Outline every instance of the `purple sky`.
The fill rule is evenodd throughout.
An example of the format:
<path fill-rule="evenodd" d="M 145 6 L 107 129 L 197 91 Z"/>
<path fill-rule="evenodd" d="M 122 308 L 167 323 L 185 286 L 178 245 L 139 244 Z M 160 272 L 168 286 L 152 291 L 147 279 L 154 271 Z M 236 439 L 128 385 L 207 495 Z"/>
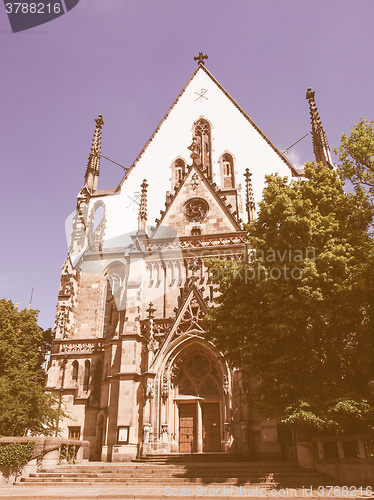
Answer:
<path fill-rule="evenodd" d="M 305 95 L 308 85 L 316 91 L 316 101 L 331 148 L 339 144 L 340 138 L 362 115 L 373 121 L 374 97 L 373 29 L 374 5 L 373 0 L 315 0 L 311 2 L 294 0 L 81 0 L 78 6 L 57 20 L 24 32 L 12 34 L 4 7 L 0 1 L 0 82 L 1 86 L 0 139 L 2 238 L 1 250 L 0 295 L 27 307 L 32 286 L 34 290 L 32 307 L 40 309 L 39 324 L 45 328 L 53 326 L 61 266 L 66 258 L 65 219 L 75 208 L 76 196 L 82 185 L 94 129 L 94 119 L 100 112 L 104 119 L 102 153 L 127 166 L 131 164 L 169 107 L 196 67 L 193 58 L 200 50 L 209 55 L 206 66 L 227 90 L 282 151 L 310 130 L 309 110 Z M 115 187 L 123 176 L 121 168 L 102 159 L 99 188 Z M 309 135 L 287 155 L 298 166 L 313 159 L 311 141 Z M 160 209 L 164 204 L 164 192 L 160 198 Z"/>

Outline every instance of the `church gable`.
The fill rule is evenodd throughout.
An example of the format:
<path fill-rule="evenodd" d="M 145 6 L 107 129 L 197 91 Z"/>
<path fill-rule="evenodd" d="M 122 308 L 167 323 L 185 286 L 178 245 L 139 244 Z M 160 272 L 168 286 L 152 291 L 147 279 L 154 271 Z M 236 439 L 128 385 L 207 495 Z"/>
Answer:
<path fill-rule="evenodd" d="M 256 203 L 261 199 L 266 174 L 278 173 L 283 176 L 293 176 L 296 172 L 291 164 L 226 91 L 203 66 L 200 64 L 161 121 L 152 135 L 130 168 L 117 190 L 118 196 L 107 196 L 105 201 L 114 215 L 109 216 L 107 230 L 108 237 L 115 237 L 122 232 L 131 232 L 137 225 L 136 197 L 144 178 L 149 185 L 148 196 L 148 220 L 155 220 L 160 210 L 160 193 L 165 193 L 174 187 L 176 174 L 172 171 L 178 160 L 185 163 L 189 156 L 188 148 L 193 137 L 199 137 L 198 124 L 209 124 L 209 141 L 203 144 L 209 147 L 204 160 L 208 162 L 210 168 L 209 177 L 225 194 L 239 212 L 239 217 L 246 220 L 243 210 L 245 203 L 245 194 L 243 188 L 245 170 L 249 167 L 252 178 L 254 199 Z M 233 193 L 227 191 L 235 189 L 237 194 L 237 207 L 233 202 Z M 115 220 L 119 209 L 123 215 L 120 223 Z M 227 165 L 230 165 L 231 175 L 226 175 Z"/>
<path fill-rule="evenodd" d="M 209 181 L 199 167 L 194 162 L 176 190 L 174 197 L 169 198 L 165 212 L 161 212 L 161 219 L 157 219 L 157 227 L 153 237 L 158 238 L 162 232 L 161 226 L 165 226 L 170 227 L 176 230 L 179 236 L 188 236 L 192 235 L 221 233 L 237 231 L 241 229 L 236 212 L 230 212 L 234 209 L 230 204 L 226 204 L 224 198 L 219 195 L 217 187 Z"/>
<path fill-rule="evenodd" d="M 103 199 L 108 209 L 108 215 L 106 229 L 106 239 L 115 238 L 123 234 L 132 232 L 137 226 L 137 199 L 144 178 L 149 185 L 147 202 L 148 220 L 153 222 L 160 212 L 160 193 L 165 193 L 174 188 L 179 164 L 186 165 L 192 138 L 200 139 L 203 152 L 203 166 L 207 166 L 209 179 L 222 190 L 240 219 L 247 220 L 244 210 L 246 201 L 243 187 L 245 171 L 248 167 L 252 175 L 253 195 L 255 204 L 261 199 L 265 181 L 265 175 L 278 173 L 282 176 L 292 176 L 298 174 L 287 159 L 203 65 L 199 64 L 191 77 L 178 95 L 129 169 L 114 194 L 97 192 Z M 201 130 L 204 124 L 208 127 L 208 131 Z"/>

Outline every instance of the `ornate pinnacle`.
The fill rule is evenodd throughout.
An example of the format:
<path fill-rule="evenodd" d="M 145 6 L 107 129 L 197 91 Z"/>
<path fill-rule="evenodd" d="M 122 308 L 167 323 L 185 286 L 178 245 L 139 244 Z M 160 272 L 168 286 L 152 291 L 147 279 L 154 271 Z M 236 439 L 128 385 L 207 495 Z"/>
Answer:
<path fill-rule="evenodd" d="M 204 59 L 208 59 L 208 57 L 207 55 L 203 55 L 203 53 L 201 52 L 199 52 L 199 55 L 195 57 L 194 58 L 195 61 L 198 61 L 198 65 L 205 65 L 204 60 Z"/>
<path fill-rule="evenodd" d="M 144 178 L 141 188 L 140 207 L 139 205 L 138 230 L 140 231 L 144 231 L 144 233 L 146 228 L 147 214 L 147 189 L 148 185 L 145 178 Z"/>
<path fill-rule="evenodd" d="M 189 263 L 188 269 L 190 270 L 192 274 L 190 278 L 190 281 L 193 282 L 197 280 L 198 279 L 197 272 L 200 268 L 199 264 L 198 259 L 196 259 Z"/>
<path fill-rule="evenodd" d="M 90 153 L 88 160 L 85 176 L 85 186 L 89 188 L 91 192 L 95 191 L 97 189 L 97 185 L 100 167 L 101 140 L 101 130 L 104 123 L 103 119 L 101 114 L 99 114 L 97 119 L 95 119 L 96 125 Z"/>
<path fill-rule="evenodd" d="M 321 121 L 317 108 L 315 101 L 315 92 L 308 88 L 306 94 L 306 98 L 309 102 L 310 111 L 312 127 L 313 146 L 316 162 L 322 162 L 326 166 L 330 166 L 332 169 L 332 163 L 331 154 L 327 139 Z"/>
<path fill-rule="evenodd" d="M 153 303 L 151 302 L 150 301 L 148 309 L 145 311 L 148 312 L 148 319 L 150 320 L 154 319 L 154 314 L 156 311 L 157 310 L 153 307 Z"/>
<path fill-rule="evenodd" d="M 248 168 L 246 168 L 244 176 L 245 178 L 245 184 L 246 206 L 246 210 L 248 219 L 248 223 L 250 223 L 255 220 L 255 204 L 253 191 L 251 179 L 252 174 L 250 173 Z"/>

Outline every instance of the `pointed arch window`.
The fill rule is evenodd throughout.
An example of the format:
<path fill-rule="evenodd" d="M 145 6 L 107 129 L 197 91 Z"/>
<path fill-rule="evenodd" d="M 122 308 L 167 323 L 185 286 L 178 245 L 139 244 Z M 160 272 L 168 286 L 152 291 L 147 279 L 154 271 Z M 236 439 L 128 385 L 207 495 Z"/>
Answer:
<path fill-rule="evenodd" d="M 78 380 L 79 368 L 79 364 L 77 360 L 74 360 L 72 364 L 72 380 L 75 384 Z"/>
<path fill-rule="evenodd" d="M 202 169 L 206 174 L 209 179 L 212 179 L 212 170 L 211 149 L 212 151 L 211 142 L 211 128 L 209 122 L 203 118 L 202 118 L 195 122 L 193 129 L 193 134 L 196 139 L 197 143 L 199 147 L 199 157 L 197 160 L 197 164 L 201 166 Z"/>
<path fill-rule="evenodd" d="M 97 201 L 92 208 L 87 223 L 88 249 L 91 250 L 100 250 L 104 242 L 105 231 L 106 227 L 106 213 L 105 204 L 101 201 Z"/>
<path fill-rule="evenodd" d="M 234 164 L 233 157 L 230 153 L 226 153 L 222 155 L 220 160 L 221 166 L 221 188 L 226 189 L 235 188 L 235 183 Z"/>
<path fill-rule="evenodd" d="M 116 273 L 112 273 L 107 277 L 108 281 L 108 285 L 109 293 L 114 296 L 120 291 L 122 284 L 122 280 L 121 276 Z"/>
<path fill-rule="evenodd" d="M 183 159 L 179 158 L 173 162 L 172 169 L 172 175 L 173 187 L 175 187 L 179 185 L 183 178 L 185 174 L 186 170 L 186 165 Z"/>
<path fill-rule="evenodd" d="M 83 391 L 88 392 L 89 387 L 90 375 L 90 366 L 91 368 L 90 361 L 86 359 L 85 364 L 84 378 L 83 385 Z"/>
<path fill-rule="evenodd" d="M 217 369 L 217 362 L 210 356 L 201 350 L 193 351 L 184 358 L 182 363 L 176 368 L 175 379 L 175 385 L 178 395 L 189 396 L 197 396 L 205 398 L 219 398 L 222 393 L 222 375 L 219 375 Z"/>
<path fill-rule="evenodd" d="M 120 319 L 120 314 L 125 308 L 125 298 L 123 295 L 123 289 L 126 282 L 126 276 L 127 270 L 125 265 L 120 262 L 114 262 L 107 271 L 106 282 L 106 304 L 103 329 L 103 338 L 111 337 L 115 334 L 116 328 Z"/>

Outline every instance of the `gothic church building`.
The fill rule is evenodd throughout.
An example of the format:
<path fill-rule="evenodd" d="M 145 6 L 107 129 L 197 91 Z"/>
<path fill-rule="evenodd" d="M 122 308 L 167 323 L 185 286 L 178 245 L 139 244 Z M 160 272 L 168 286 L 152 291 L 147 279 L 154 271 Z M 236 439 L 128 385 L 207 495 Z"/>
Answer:
<path fill-rule="evenodd" d="M 196 69 L 118 186 L 109 190 L 98 190 L 103 118 L 98 116 L 83 187 L 78 195 L 68 255 L 63 267 L 56 314 L 55 335 L 47 375 L 47 386 L 57 392 L 67 416 L 59 422 L 60 436 L 87 440 L 91 442 L 90 460 L 127 461 L 141 454 L 164 453 L 246 453 L 258 459 L 281 459 L 281 450 L 275 421 L 260 422 L 247 403 L 247 387 L 242 383 L 240 371 L 231 370 L 216 347 L 204 338 L 203 319 L 207 309 L 214 304 L 215 292 L 213 280 L 206 267 L 206 259 L 214 257 L 233 260 L 243 259 L 246 246 L 246 232 L 243 225 L 255 219 L 256 205 L 261 198 L 265 174 L 276 173 L 290 177 L 300 175 L 295 168 L 205 67 L 204 57 L 200 52 Z M 316 159 L 331 162 L 330 153 L 314 101 L 314 93 L 308 90 Z"/>

